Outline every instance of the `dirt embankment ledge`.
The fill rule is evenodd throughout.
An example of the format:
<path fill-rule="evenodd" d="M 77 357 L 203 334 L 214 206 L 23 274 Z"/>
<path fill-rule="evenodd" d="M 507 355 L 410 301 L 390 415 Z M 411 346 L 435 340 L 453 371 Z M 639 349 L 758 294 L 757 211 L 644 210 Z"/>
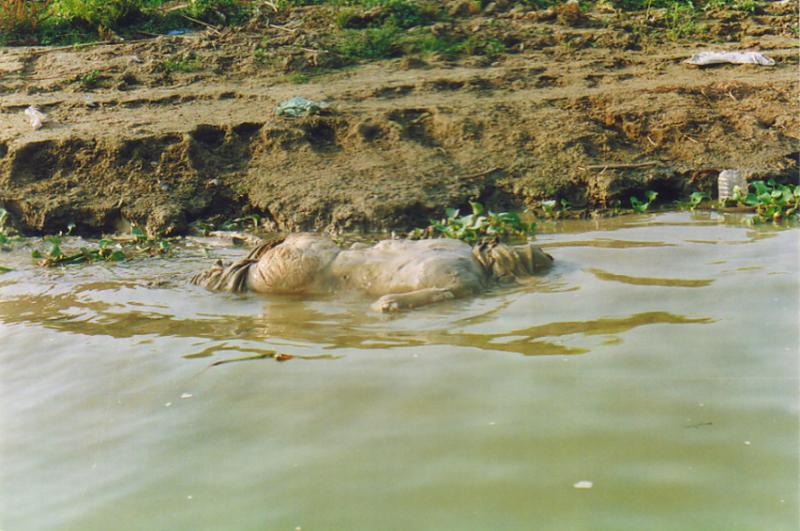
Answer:
<path fill-rule="evenodd" d="M 646 47 L 632 45 L 624 28 L 605 23 L 576 28 L 524 14 L 502 19 L 514 47 L 494 57 L 394 59 L 324 73 L 303 84 L 291 84 L 286 77 L 298 58 L 312 63 L 317 57 L 300 44 L 287 45 L 287 60 L 278 68 L 262 65 L 253 54 L 260 36 L 243 31 L 210 32 L 72 49 L 0 48 L 0 202 L 25 232 L 53 232 L 75 223 L 82 232 L 108 231 L 134 221 L 154 232 L 181 232 L 192 219 L 258 213 L 278 229 L 401 229 L 426 224 L 428 217 L 476 198 L 495 208 L 522 208 L 548 198 L 565 198 L 578 207 L 604 208 L 651 188 L 667 199 L 710 188 L 718 170 L 737 167 L 755 175 L 796 179 L 799 138 L 797 38 L 780 31 L 782 16 L 746 18 L 728 42 L 712 45 L 689 41 Z M 777 61 L 775 66 L 691 67 L 681 61 L 702 49 L 742 49 L 755 47 Z M 277 117 L 275 104 L 295 95 L 331 102 L 329 113 L 299 118 Z M 191 72 L 165 72 L 164 60 L 188 53 L 204 68 Z M 33 104 L 49 116 L 44 128 L 33 131 L 22 112 Z M 479 28 L 492 17 L 478 14 L 462 22 Z"/>

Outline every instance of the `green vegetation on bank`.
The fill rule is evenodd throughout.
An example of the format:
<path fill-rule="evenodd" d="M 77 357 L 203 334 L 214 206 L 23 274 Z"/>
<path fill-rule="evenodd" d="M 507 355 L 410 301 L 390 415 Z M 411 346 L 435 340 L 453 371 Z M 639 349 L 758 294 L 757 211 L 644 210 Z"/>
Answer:
<path fill-rule="evenodd" d="M 150 35 L 164 33 L 170 30 L 195 26 L 201 24 L 236 25 L 247 22 L 259 0 L 190 0 L 178 3 L 161 0 L 0 0 L 0 44 L 69 44 L 109 39 L 116 33 L 123 36 Z"/>
<path fill-rule="evenodd" d="M 431 53 L 475 55 L 492 55 L 505 51 L 508 45 L 495 38 L 482 36 L 483 32 L 421 31 L 427 27 L 459 17 L 474 15 L 493 4 L 496 12 L 517 8 L 542 9 L 559 6 L 564 0 L 466 0 L 459 3 L 430 0 L 188 0 L 181 2 L 161 0 L 0 0 L 0 44 L 66 44 L 108 39 L 116 35 L 124 37 L 150 36 L 188 27 L 200 28 L 204 25 L 237 26 L 254 19 L 278 18 L 295 7 L 322 6 L 334 30 L 325 44 L 328 50 L 350 61 L 381 59 L 411 53 Z M 580 10 L 590 11 L 600 4 L 622 11 L 662 12 L 660 24 L 670 39 L 691 36 L 697 29 L 697 19 L 706 11 L 723 7 L 749 13 L 758 12 L 758 0 L 598 0 L 580 2 Z"/>

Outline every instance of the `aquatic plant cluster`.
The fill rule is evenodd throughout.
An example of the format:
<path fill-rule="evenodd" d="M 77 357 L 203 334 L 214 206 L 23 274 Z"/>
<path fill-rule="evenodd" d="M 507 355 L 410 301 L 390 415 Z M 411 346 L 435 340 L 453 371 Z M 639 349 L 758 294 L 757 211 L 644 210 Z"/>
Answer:
<path fill-rule="evenodd" d="M 468 202 L 472 212 L 463 216 L 458 208 L 445 208 L 445 218 L 430 220 L 429 226 L 412 229 L 406 236 L 411 239 L 454 238 L 473 244 L 489 239 L 512 243 L 526 240 L 534 236 L 536 229 L 535 215 L 545 219 L 556 220 L 567 216 L 571 211 L 571 205 L 566 199 L 541 201 L 539 211 L 513 212 L 494 212 L 478 202 Z M 31 254 L 40 266 L 47 267 L 103 261 L 113 262 L 129 260 L 144 256 L 168 256 L 172 248 L 171 241 L 176 238 L 148 237 L 140 227 L 134 226 L 127 237 L 100 239 L 95 246 L 81 247 L 76 252 L 66 253 L 62 250 L 63 238 L 71 233 L 76 225 L 70 223 L 65 233 L 42 237 L 46 248 L 33 250 Z M 749 223 L 796 221 L 800 218 L 800 185 L 780 184 L 771 179 L 766 181 L 758 180 L 748 183 L 747 189 L 734 188 L 734 198 L 718 203 L 722 209 L 731 204 L 753 210 L 753 216 L 747 218 Z M 195 228 L 206 236 L 212 230 L 260 230 L 262 219 L 256 214 L 221 221 L 217 224 L 201 221 L 195 222 Z M 9 250 L 11 244 L 22 239 L 11 223 L 8 211 L 0 207 L 0 250 Z M 630 212 L 645 214 L 658 196 L 658 192 L 647 190 L 644 201 L 632 195 Z M 677 206 L 694 210 L 709 198 L 704 192 L 693 192 L 686 201 L 678 202 Z M 0 274 L 12 270 L 0 265 Z M 614 210 L 617 215 L 625 210 Z"/>
<path fill-rule="evenodd" d="M 0 248 L 4 247 L 13 240 L 20 238 L 16 233 L 16 232 L 10 224 L 10 220 L 9 213 L 4 209 L 0 207 Z"/>
<path fill-rule="evenodd" d="M 761 180 L 750 182 L 746 190 L 736 187 L 734 189 L 734 200 L 740 205 L 755 208 L 755 214 L 752 219 L 753 223 L 778 222 L 782 220 L 798 220 L 798 207 L 800 203 L 800 185 L 793 186 L 777 183 L 771 179 L 765 182 Z"/>
<path fill-rule="evenodd" d="M 103 261 L 114 262 L 128 260 L 141 256 L 156 256 L 168 254 L 171 248 L 169 241 L 163 238 L 149 238 L 140 227 L 133 227 L 128 238 L 114 240 L 105 238 L 98 241 L 95 247 L 80 247 L 78 251 L 68 254 L 62 250 L 63 234 L 48 236 L 43 237 L 47 248 L 43 252 L 35 248 L 31 253 L 32 257 L 38 260 L 38 264 L 45 267 Z M 67 232 L 71 232 L 71 227 Z"/>
<path fill-rule="evenodd" d="M 517 212 L 504 212 L 496 213 L 486 209 L 480 202 L 470 202 L 472 213 L 462 216 L 458 209 L 446 208 L 446 217 L 440 220 L 431 220 L 429 227 L 416 229 L 407 234 L 410 239 L 436 238 L 441 237 L 459 239 L 469 243 L 476 243 L 485 238 L 494 238 L 505 242 L 519 240 L 524 240 L 535 233 L 536 222 L 524 222 Z"/>

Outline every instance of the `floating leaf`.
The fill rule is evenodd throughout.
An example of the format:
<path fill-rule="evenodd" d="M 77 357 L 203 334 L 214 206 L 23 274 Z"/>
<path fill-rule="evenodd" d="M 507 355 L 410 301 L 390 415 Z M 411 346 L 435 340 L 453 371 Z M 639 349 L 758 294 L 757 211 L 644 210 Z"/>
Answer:
<path fill-rule="evenodd" d="M 146 235 L 141 227 L 137 226 L 133 226 L 131 229 L 131 235 L 138 241 L 142 241 L 147 239 Z"/>
<path fill-rule="evenodd" d="M 481 203 L 477 202 L 471 202 L 469 203 L 472 209 L 474 215 L 480 215 L 484 214 L 485 210 L 483 205 Z"/>

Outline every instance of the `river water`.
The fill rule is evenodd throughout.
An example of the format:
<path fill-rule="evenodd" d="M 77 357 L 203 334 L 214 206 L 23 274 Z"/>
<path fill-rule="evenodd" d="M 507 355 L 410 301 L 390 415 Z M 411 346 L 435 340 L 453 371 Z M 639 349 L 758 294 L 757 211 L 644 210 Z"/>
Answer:
<path fill-rule="evenodd" d="M 0 276 L 0 529 L 6 530 L 525 530 L 796 530 L 798 525 L 798 321 L 800 229 L 743 226 L 741 218 L 710 214 L 668 213 L 606 220 L 543 224 L 538 240 L 557 260 L 552 272 L 523 286 L 497 289 L 471 300 L 448 302 L 396 316 L 373 314 L 367 300 L 354 295 L 308 299 L 214 294 L 184 282 L 214 257 L 238 257 L 242 249 L 194 244 L 178 249 L 174 258 L 43 270 L 33 265 L 26 244 L 0 255 L 0 264 L 15 269 Z M 211 365 L 216 362 L 274 352 L 295 356 L 283 363 L 271 357 Z"/>

